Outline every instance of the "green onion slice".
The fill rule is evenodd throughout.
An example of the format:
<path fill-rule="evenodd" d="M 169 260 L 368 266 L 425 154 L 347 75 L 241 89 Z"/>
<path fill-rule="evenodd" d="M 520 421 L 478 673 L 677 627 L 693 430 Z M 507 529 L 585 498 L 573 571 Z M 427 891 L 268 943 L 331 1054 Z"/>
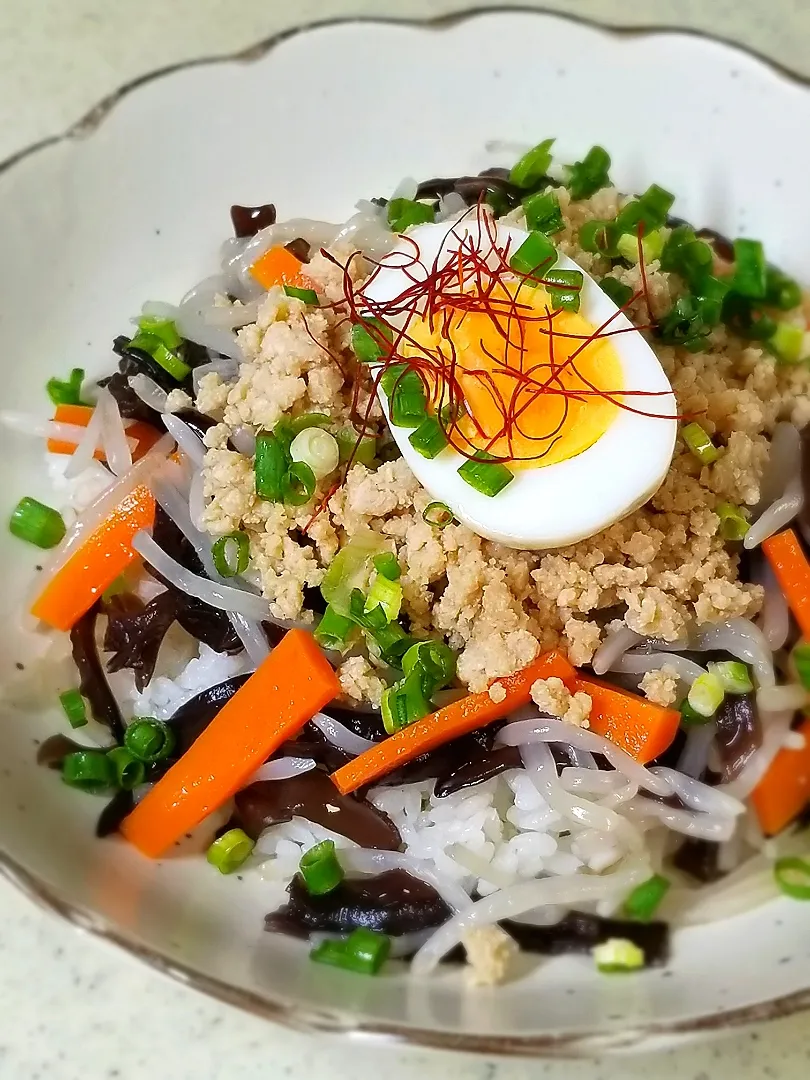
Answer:
<path fill-rule="evenodd" d="M 403 598 L 402 586 L 399 581 L 393 580 L 378 572 L 370 588 L 365 605 L 365 611 L 369 612 L 379 605 L 385 614 L 387 622 L 392 622 L 396 620 L 399 614 Z"/>
<path fill-rule="evenodd" d="M 125 747 L 117 747 L 107 752 L 107 757 L 113 767 L 116 785 L 123 790 L 132 790 L 144 782 L 145 774 L 145 768 L 143 762 L 138 759 Z"/>
<path fill-rule="evenodd" d="M 592 954 L 598 970 L 606 974 L 630 972 L 641 969 L 645 966 L 645 959 L 644 952 L 630 940 L 613 938 L 606 941 L 594 947 Z"/>
<path fill-rule="evenodd" d="M 635 888 L 626 899 L 623 906 L 624 914 L 629 918 L 644 922 L 649 922 L 670 888 L 670 881 L 661 875 L 655 874 Z"/>
<path fill-rule="evenodd" d="M 324 599 L 338 614 L 346 617 L 350 616 L 350 601 L 354 590 L 365 590 L 368 586 L 373 565 L 373 558 L 385 549 L 385 539 L 369 530 L 356 536 L 342 548 L 331 562 L 321 583 L 321 592 Z"/>
<path fill-rule="evenodd" d="M 537 231 L 545 235 L 553 234 L 561 231 L 565 227 L 557 193 L 552 191 L 534 193 L 523 200 L 527 228 L 531 231 Z"/>
<path fill-rule="evenodd" d="M 709 722 L 712 717 L 707 717 L 698 712 L 689 704 L 688 700 L 684 700 L 680 708 L 681 722 L 685 727 L 701 726 Z"/>
<path fill-rule="evenodd" d="M 65 783 L 90 793 L 98 793 L 109 789 L 115 785 L 115 775 L 113 764 L 103 752 L 92 750 L 83 750 L 66 755 L 62 764 L 62 777 Z"/>
<path fill-rule="evenodd" d="M 170 726 L 155 718 L 149 717 L 135 717 L 127 727 L 124 738 L 124 745 L 133 757 L 147 764 L 163 760 L 170 756 L 175 746 L 176 740 L 174 732 Z"/>
<path fill-rule="evenodd" d="M 59 694 L 59 701 L 71 727 L 74 729 L 84 726 L 88 723 L 86 707 L 85 701 L 78 689 L 71 689 Z"/>
<path fill-rule="evenodd" d="M 525 190 L 533 189 L 544 180 L 552 161 L 551 148 L 555 141 L 553 137 L 542 142 L 524 154 L 512 168 L 509 178 L 511 183 Z"/>
<path fill-rule="evenodd" d="M 314 290 L 286 285 L 283 288 L 286 295 L 292 298 L 296 298 L 305 304 L 311 306 L 319 306 L 319 299 L 317 294 Z"/>
<path fill-rule="evenodd" d="M 261 498 L 276 502 L 282 501 L 284 493 L 284 480 L 289 464 L 288 454 L 278 437 L 274 433 L 264 432 L 257 435 L 254 466 L 256 494 Z"/>
<path fill-rule="evenodd" d="M 432 526 L 442 529 L 448 526 L 454 521 L 454 514 L 444 502 L 435 501 L 428 504 L 425 508 L 422 515 L 424 520 Z"/>
<path fill-rule="evenodd" d="M 806 901 L 810 899 L 810 861 L 796 856 L 786 856 L 776 860 L 774 867 L 774 874 L 778 887 L 783 894 L 793 899 Z"/>
<path fill-rule="evenodd" d="M 548 269 L 552 267 L 557 259 L 557 249 L 543 232 L 532 232 L 510 257 L 509 262 L 510 268 L 520 274 L 535 277 L 543 277 Z"/>
<path fill-rule="evenodd" d="M 720 451 L 715 445 L 709 435 L 700 424 L 693 422 L 684 426 L 681 432 L 683 439 L 691 453 L 704 465 L 710 465 L 720 457 Z"/>
<path fill-rule="evenodd" d="M 624 308 L 630 301 L 634 293 L 631 287 L 617 280 L 615 277 L 607 276 L 599 282 L 600 287 L 618 308 Z"/>
<path fill-rule="evenodd" d="M 720 520 L 720 533 L 723 539 L 730 541 L 742 541 L 750 528 L 750 524 L 747 519 L 747 511 L 733 504 L 726 502 L 722 502 L 715 508 Z"/>
<path fill-rule="evenodd" d="M 315 962 L 327 964 L 360 974 L 375 975 L 379 972 L 391 952 L 391 939 L 381 932 L 361 928 L 354 931 L 343 941 L 327 940 L 315 947 L 310 954 L 310 959 Z"/>
<path fill-rule="evenodd" d="M 741 238 L 734 241 L 735 267 L 733 278 L 733 287 L 736 292 L 751 299 L 762 300 L 766 297 L 767 287 L 767 266 L 765 258 L 763 244 L 759 241 Z"/>
<path fill-rule="evenodd" d="M 174 350 L 180 347 L 184 341 L 175 324 L 172 320 L 151 316 L 143 315 L 137 321 L 139 331 L 157 338 L 168 349 Z"/>
<path fill-rule="evenodd" d="M 168 347 L 160 337 L 156 334 L 140 330 L 130 341 L 128 346 L 148 353 L 170 376 L 179 382 L 183 381 L 191 372 L 191 367 L 172 349 Z"/>
<path fill-rule="evenodd" d="M 393 553 L 387 551 L 373 557 L 373 564 L 378 573 L 392 581 L 398 580 L 401 575 L 401 569 L 397 559 Z"/>
<path fill-rule="evenodd" d="M 16 537 L 43 549 L 49 549 L 58 545 L 65 535 L 66 527 L 61 514 L 54 509 L 30 497 L 23 497 L 13 511 L 9 523 L 9 531 Z"/>
<path fill-rule="evenodd" d="M 303 461 L 293 461 L 283 479 L 283 502 L 289 505 L 297 506 L 306 504 L 313 496 L 316 485 L 315 475 L 311 467 Z"/>
<path fill-rule="evenodd" d="M 338 444 L 340 459 L 340 463 L 345 463 L 351 458 L 353 464 L 361 464 L 369 468 L 376 462 L 377 442 L 375 436 L 361 435 L 353 428 L 345 428 L 338 431 L 335 436 Z"/>
<path fill-rule="evenodd" d="M 352 348 L 358 361 L 362 363 L 373 363 L 379 360 L 386 351 L 385 344 L 393 341 L 393 331 L 379 319 L 371 317 L 353 325 L 351 333 Z"/>
<path fill-rule="evenodd" d="M 229 830 L 215 840 L 209 847 L 206 855 L 207 861 L 223 874 L 229 874 L 239 869 L 250 856 L 255 846 L 254 842 L 240 827 Z"/>
<path fill-rule="evenodd" d="M 247 570 L 249 563 L 249 538 L 246 532 L 236 531 L 221 537 L 216 540 L 212 546 L 211 553 L 215 569 L 223 577 L 230 577 L 243 574 Z"/>
<path fill-rule="evenodd" d="M 588 198 L 604 187 L 610 184 L 609 172 L 611 158 L 605 149 L 595 144 L 588 152 L 583 160 L 574 163 L 566 167 L 566 185 L 573 201 L 578 201 Z"/>
<path fill-rule="evenodd" d="M 776 267 L 768 266 L 766 272 L 766 290 L 765 303 L 784 311 L 790 311 L 800 306 L 802 299 L 802 290 L 798 283 L 786 275 Z"/>
<path fill-rule="evenodd" d="M 513 474 L 505 465 L 487 459 L 489 455 L 484 456 L 484 452 L 478 452 L 475 457 L 465 462 L 458 470 L 458 474 L 466 483 L 477 491 L 489 497 L 493 497 L 505 488 L 514 478 Z"/>
<path fill-rule="evenodd" d="M 560 308 L 575 313 L 579 311 L 582 290 L 584 282 L 584 275 L 579 271 L 552 269 L 544 273 L 544 279 L 554 310 Z"/>
<path fill-rule="evenodd" d="M 598 220 L 587 221 L 580 229 L 578 239 L 583 250 L 602 255 L 611 255 L 616 254 L 614 228 L 612 223 Z"/>
<path fill-rule="evenodd" d="M 795 647 L 791 655 L 791 658 L 800 682 L 803 687 L 810 690 L 810 645 L 804 642 L 802 642 Z"/>
<path fill-rule="evenodd" d="M 409 436 L 409 441 L 416 451 L 428 459 L 434 459 L 448 444 L 448 439 L 438 420 L 435 416 L 427 416 Z"/>
<path fill-rule="evenodd" d="M 781 321 L 766 342 L 768 348 L 778 361 L 785 364 L 796 364 L 801 360 L 804 347 L 805 331 L 802 327 Z"/>
<path fill-rule="evenodd" d="M 433 206 L 422 202 L 403 198 L 396 198 L 389 201 L 387 205 L 387 215 L 389 224 L 393 232 L 402 233 L 411 227 L 422 223 L 433 222 L 435 218 L 435 211 Z"/>
<path fill-rule="evenodd" d="M 731 694 L 740 695 L 752 692 L 754 688 L 748 667 L 740 661 L 722 661 L 718 662 L 710 662 L 708 666 L 709 672 L 719 680 L 725 692 Z"/>
<path fill-rule="evenodd" d="M 717 676 L 711 673 L 707 673 L 699 676 L 693 683 L 688 693 L 687 700 L 691 708 L 702 717 L 707 719 L 712 717 L 723 702 L 725 692 L 723 684 Z"/>
<path fill-rule="evenodd" d="M 381 712 L 384 728 L 388 734 L 393 734 L 431 713 L 431 706 L 423 688 L 421 670 L 413 670 L 393 686 L 386 689 L 383 693 L 381 703 Z"/>
<path fill-rule="evenodd" d="M 309 894 L 313 896 L 326 895 L 335 889 L 343 879 L 344 873 L 336 854 L 334 841 L 330 839 L 321 842 L 306 851 L 299 862 L 299 870 L 305 886 Z"/>
<path fill-rule="evenodd" d="M 316 640 L 324 649 L 342 649 L 356 624 L 347 617 L 339 614 L 328 604 L 326 610 L 313 634 Z"/>
<path fill-rule="evenodd" d="M 53 377 L 46 382 L 46 390 L 51 401 L 55 406 L 64 405 L 82 405 L 81 390 L 85 375 L 84 368 L 73 368 L 67 381 Z"/>

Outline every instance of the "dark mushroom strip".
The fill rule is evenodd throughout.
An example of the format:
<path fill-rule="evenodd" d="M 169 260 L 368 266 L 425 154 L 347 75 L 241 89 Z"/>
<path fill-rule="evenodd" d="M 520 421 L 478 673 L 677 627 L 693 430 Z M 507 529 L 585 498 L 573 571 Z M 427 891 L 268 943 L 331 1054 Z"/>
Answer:
<path fill-rule="evenodd" d="M 63 734 L 59 733 L 44 740 L 37 750 L 36 759 L 37 764 L 50 769 L 61 770 L 65 756 L 73 753 L 97 748 L 86 744 L 81 744 Z M 110 746 L 100 748 L 103 752 L 114 747 Z"/>
<path fill-rule="evenodd" d="M 116 833 L 125 817 L 131 812 L 135 804 L 133 791 L 122 789 L 116 793 L 101 812 L 97 821 L 95 833 L 96 837 L 101 839 Z"/>
<path fill-rule="evenodd" d="M 136 685 L 139 691 L 143 691 L 152 678 L 163 639 L 176 618 L 179 605 L 175 591 L 167 590 L 145 605 L 132 593 L 112 597 L 104 604 L 108 619 L 104 640 L 104 651 L 112 654 L 107 663 L 107 671 L 113 673 L 127 667 L 134 672 Z"/>
<path fill-rule="evenodd" d="M 263 229 L 276 223 L 277 214 L 275 204 L 269 203 L 256 206 L 244 206 L 237 204 L 231 205 L 230 214 L 234 235 L 238 238 L 248 238 L 253 236 Z"/>
<path fill-rule="evenodd" d="M 204 690 L 178 708 L 167 722 L 172 729 L 176 739 L 174 756 L 179 756 L 186 751 L 206 728 L 214 718 L 244 684 L 251 675 L 244 673 Z"/>
<path fill-rule="evenodd" d="M 240 791 L 235 798 L 234 823 L 256 840 L 266 828 L 300 816 L 352 840 L 364 848 L 397 851 L 401 844 L 400 834 L 390 819 L 364 798 L 352 795 L 344 796 L 339 793 L 326 772 L 316 769 L 284 780 L 259 781 Z"/>
<path fill-rule="evenodd" d="M 288 888 L 289 900 L 285 906 L 266 917 L 265 926 L 267 930 L 300 935 L 318 931 L 345 933 L 361 927 L 396 936 L 439 926 L 450 917 L 451 911 L 445 902 L 431 886 L 401 870 L 391 870 L 373 877 L 347 878 L 335 889 L 323 896 L 311 896 L 297 874 Z"/>
<path fill-rule="evenodd" d="M 666 963 L 669 952 L 669 927 L 664 922 L 641 922 L 602 917 L 572 910 L 558 923 L 547 926 L 539 926 L 507 920 L 499 924 L 524 950 L 549 955 L 589 952 L 596 946 L 610 939 L 624 939 L 633 942 L 644 954 L 646 966 Z"/>
<path fill-rule="evenodd" d="M 754 694 L 736 695 L 727 694 L 715 716 L 716 729 L 715 744 L 721 764 L 722 782 L 730 782 L 736 778 L 762 744 L 762 732 Z"/>
<path fill-rule="evenodd" d="M 705 839 L 691 838 L 685 839 L 673 856 L 672 861 L 674 866 L 699 882 L 708 884 L 718 880 L 724 876 L 726 872 L 720 868 L 719 861 L 720 844 Z"/>
<path fill-rule="evenodd" d="M 96 625 L 102 602 L 98 601 L 71 627 L 70 636 L 73 659 L 80 675 L 79 690 L 88 701 L 93 717 L 108 728 L 116 741 L 120 743 L 123 739 L 125 727 L 119 707 L 107 681 L 95 637 Z"/>

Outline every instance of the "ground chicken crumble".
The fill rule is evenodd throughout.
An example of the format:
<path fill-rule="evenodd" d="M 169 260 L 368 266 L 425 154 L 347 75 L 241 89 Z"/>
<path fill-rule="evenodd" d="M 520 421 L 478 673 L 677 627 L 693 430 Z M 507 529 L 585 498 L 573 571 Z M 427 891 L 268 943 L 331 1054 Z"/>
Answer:
<path fill-rule="evenodd" d="M 386 539 L 402 567 L 403 611 L 415 635 L 441 634 L 458 653 L 458 678 L 474 692 L 531 662 L 541 650 L 560 645 L 576 667 L 589 663 L 610 621 L 620 617 L 637 633 L 673 640 L 684 635 L 691 624 L 755 616 L 761 603 L 761 587 L 737 581 L 738 557 L 722 540 L 715 508 L 720 501 L 750 506 L 756 503 L 771 430 L 781 417 L 803 425 L 810 417 L 808 368 L 775 365 L 758 345 L 747 343 L 718 328 L 701 354 L 655 344 L 656 352 L 673 386 L 681 413 L 701 414 L 701 423 L 726 449 L 715 465 L 704 467 L 679 444 L 665 483 L 644 507 L 590 539 L 552 552 L 514 550 L 483 539 L 461 524 L 435 529 L 421 515 L 431 498 L 400 458 L 371 470 L 357 463 L 304 534 L 316 508 L 330 493 L 322 481 L 309 505 L 293 508 L 263 501 L 255 496 L 252 460 L 227 447 L 233 428 L 268 429 L 284 414 L 327 410 L 338 425 L 349 423 L 351 404 L 345 374 L 352 366 L 347 323 L 340 309 L 326 305 L 314 310 L 272 288 L 259 309 L 257 321 L 238 332 L 246 359 L 235 382 L 227 384 L 215 373 L 202 378 L 196 405 L 218 422 L 206 435 L 203 526 L 216 535 L 243 528 L 250 537 L 252 564 L 276 617 L 302 618 L 305 589 L 318 586 L 335 552 L 359 530 L 368 527 Z M 612 218 L 620 202 L 615 189 L 603 189 L 589 200 L 571 205 L 566 189 L 557 190 L 566 223 L 559 247 L 588 270 L 602 275 L 610 266 L 576 246 L 577 229 L 589 218 Z M 386 681 L 365 657 L 350 656 L 338 671 L 345 695 L 378 702 Z M 306 270 L 321 295 L 336 303 L 342 298 L 341 269 L 317 253 Z M 646 270 L 653 307 L 665 312 L 680 292 L 680 284 L 653 262 Z M 651 699 L 668 704 L 674 691 L 671 675 L 665 670 L 646 675 L 641 686 Z M 639 269 L 614 267 L 610 273 L 628 285 L 639 286 Z M 372 401 L 370 420 L 380 423 L 380 412 Z M 630 315 L 642 320 L 641 306 Z"/>
<path fill-rule="evenodd" d="M 587 693 L 579 691 L 572 695 L 561 679 L 553 677 L 548 679 L 535 680 L 530 689 L 531 700 L 537 705 L 540 712 L 558 718 L 574 726 L 585 728 L 589 728 L 589 718 L 592 707 L 592 699 Z"/>

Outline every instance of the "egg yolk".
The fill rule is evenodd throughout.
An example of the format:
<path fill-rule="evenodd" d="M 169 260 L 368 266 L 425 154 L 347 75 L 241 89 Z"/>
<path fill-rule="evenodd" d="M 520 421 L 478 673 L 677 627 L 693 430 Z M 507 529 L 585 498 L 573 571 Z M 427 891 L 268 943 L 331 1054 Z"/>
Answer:
<path fill-rule="evenodd" d="M 582 453 L 606 433 L 620 406 L 602 395 L 608 391 L 614 398 L 623 388 L 622 366 L 609 337 L 591 339 L 597 330 L 581 314 L 561 310 L 553 313 L 553 304 L 545 289 L 499 285 L 490 307 L 473 311 L 453 309 L 441 327 L 415 318 L 407 330 L 412 343 L 403 353 L 424 358 L 440 356 L 444 369 L 454 356 L 454 376 L 467 413 L 458 420 L 452 441 L 461 447 L 484 450 L 521 468 L 555 464 Z M 513 307 L 511 319 L 504 312 Z M 436 398 L 442 394 L 437 384 Z"/>

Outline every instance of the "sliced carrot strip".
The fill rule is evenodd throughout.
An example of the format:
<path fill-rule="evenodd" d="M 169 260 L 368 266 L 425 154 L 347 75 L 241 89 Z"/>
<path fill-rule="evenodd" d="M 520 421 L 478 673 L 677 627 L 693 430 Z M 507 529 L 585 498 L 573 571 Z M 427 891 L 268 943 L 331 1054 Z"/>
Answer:
<path fill-rule="evenodd" d="M 309 285 L 309 281 L 301 271 L 302 263 L 283 245 L 269 248 L 250 268 L 250 272 L 256 281 L 266 289 L 276 285 L 289 285 L 295 287 L 305 287 Z"/>
<path fill-rule="evenodd" d="M 155 500 L 147 486 L 139 485 L 117 505 L 105 520 L 101 522 L 47 584 L 31 608 L 32 615 L 58 630 L 68 631 L 79 618 L 88 611 L 95 601 L 126 569 L 138 557 L 131 545 L 134 537 L 139 531 L 153 527 L 155 515 Z"/>
<path fill-rule="evenodd" d="M 805 737 L 804 749 L 796 750 L 785 747 L 779 751 L 762 779 L 752 792 L 751 799 L 763 833 L 768 836 L 779 833 L 799 815 L 810 802 L 810 718 L 806 718 L 797 731 Z"/>
<path fill-rule="evenodd" d="M 360 755 L 332 774 L 332 780 L 344 795 L 374 781 L 417 757 L 506 715 L 515 708 L 528 703 L 532 684 L 539 679 L 560 678 L 570 687 L 575 681 L 575 670 L 560 652 L 550 651 L 540 656 L 530 665 L 512 675 L 495 680 L 507 693 L 500 701 L 493 700 L 488 691 L 470 695 L 441 709 L 406 727 Z"/>
<path fill-rule="evenodd" d="M 245 684 L 236 693 L 175 765 L 164 775 L 121 825 L 122 834 L 146 856 L 157 858 L 185 834 L 234 795 L 280 745 L 297 734 L 307 721 L 341 691 L 338 679 L 311 635 L 304 630 L 291 629 Z"/>
<path fill-rule="evenodd" d="M 614 743 L 642 764 L 649 762 L 665 751 L 675 739 L 680 723 L 680 712 L 674 709 L 666 708 L 602 681 L 577 675 L 576 689 L 586 693 L 592 698 L 593 705 L 589 720 L 591 730 Z"/>
<path fill-rule="evenodd" d="M 810 640 L 810 564 L 794 531 L 788 528 L 764 541 L 762 547 L 782 590 L 806 640 Z"/>
<path fill-rule="evenodd" d="M 137 440 L 132 454 L 133 462 L 142 458 L 160 438 L 161 433 L 150 424 L 140 421 L 135 421 L 126 428 L 127 437 Z M 54 421 L 87 428 L 94 409 L 90 406 L 62 404 L 55 408 Z M 74 453 L 77 443 L 50 438 L 47 441 L 47 450 L 52 453 L 69 455 Z M 102 448 L 98 448 L 93 455 L 95 459 L 104 462 L 106 457 Z"/>

